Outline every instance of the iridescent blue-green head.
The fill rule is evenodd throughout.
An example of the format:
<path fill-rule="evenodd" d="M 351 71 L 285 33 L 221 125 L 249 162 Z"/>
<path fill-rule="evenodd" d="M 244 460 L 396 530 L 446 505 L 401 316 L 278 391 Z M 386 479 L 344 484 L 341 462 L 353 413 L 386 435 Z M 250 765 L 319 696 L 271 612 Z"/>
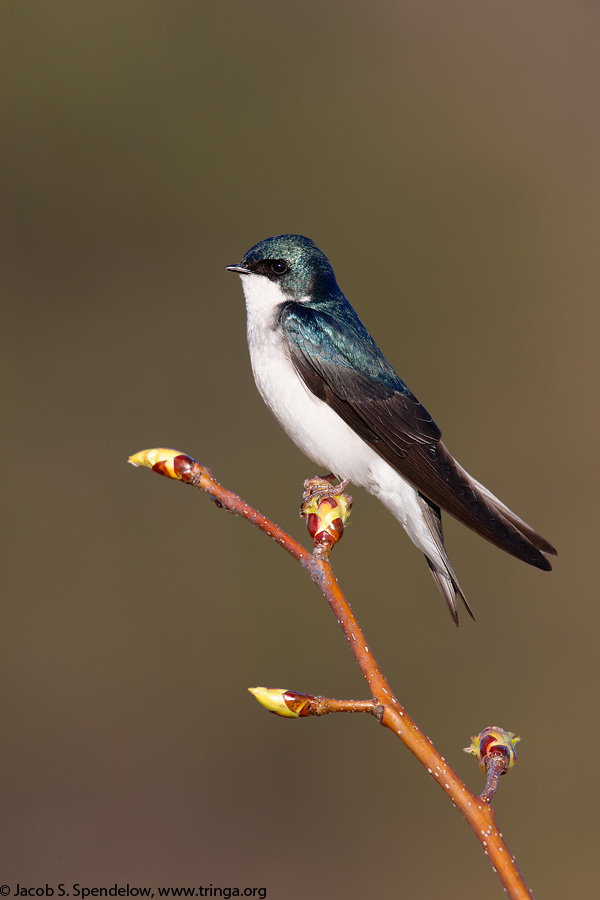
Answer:
<path fill-rule="evenodd" d="M 239 264 L 227 267 L 228 270 L 242 274 L 254 274 L 264 276 L 278 285 L 281 292 L 292 301 L 307 297 L 324 298 L 340 293 L 333 270 L 327 258 L 309 238 L 300 235 L 284 234 L 261 241 L 250 249 Z"/>

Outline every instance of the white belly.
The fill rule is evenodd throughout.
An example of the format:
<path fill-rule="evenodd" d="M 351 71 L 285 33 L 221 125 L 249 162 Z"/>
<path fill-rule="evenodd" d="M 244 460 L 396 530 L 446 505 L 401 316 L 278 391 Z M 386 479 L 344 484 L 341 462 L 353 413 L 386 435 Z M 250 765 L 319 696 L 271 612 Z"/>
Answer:
<path fill-rule="evenodd" d="M 370 457 L 379 458 L 329 406 L 310 392 L 296 371 L 285 349 L 285 339 L 281 330 L 264 327 L 263 319 L 254 320 L 249 317 L 248 326 L 248 339 L 252 368 L 257 387 L 263 399 L 277 420 L 299 448 L 312 460 L 322 468 L 354 483 L 366 486 Z"/>

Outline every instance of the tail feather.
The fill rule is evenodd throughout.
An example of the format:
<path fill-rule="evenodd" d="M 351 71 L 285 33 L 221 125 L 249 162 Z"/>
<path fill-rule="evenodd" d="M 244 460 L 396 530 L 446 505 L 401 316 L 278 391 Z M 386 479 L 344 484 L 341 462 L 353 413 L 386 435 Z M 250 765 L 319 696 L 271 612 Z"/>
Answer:
<path fill-rule="evenodd" d="M 495 508 L 499 514 L 531 542 L 535 548 L 544 554 L 556 556 L 557 552 L 553 545 L 513 512 L 483 485 L 470 476 L 468 476 L 479 491 L 491 507 Z"/>
<path fill-rule="evenodd" d="M 436 502 L 453 516 L 492 543 L 514 556 L 538 568 L 549 571 L 552 567 L 545 554 L 556 555 L 556 550 L 551 544 L 514 513 L 485 487 L 478 482 L 463 469 L 440 442 L 437 446 L 437 457 L 440 473 L 444 472 L 444 481 L 437 493 Z"/>
<path fill-rule="evenodd" d="M 446 603 L 454 622 L 458 626 L 459 620 L 456 602 L 456 597 L 459 596 L 471 618 L 475 618 L 473 613 L 459 584 L 447 554 L 444 543 L 442 521 L 440 508 L 427 499 L 424 495 L 419 494 L 419 503 L 426 523 L 439 554 L 439 559 L 435 561 L 423 554 L 433 577 Z"/>

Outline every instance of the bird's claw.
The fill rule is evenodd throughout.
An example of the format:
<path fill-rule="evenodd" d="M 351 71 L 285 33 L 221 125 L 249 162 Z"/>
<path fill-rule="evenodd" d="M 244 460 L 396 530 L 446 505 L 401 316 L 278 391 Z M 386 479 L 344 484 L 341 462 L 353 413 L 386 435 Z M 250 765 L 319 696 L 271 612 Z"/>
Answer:
<path fill-rule="evenodd" d="M 348 480 L 341 480 L 337 486 L 333 484 L 336 478 L 335 474 L 325 474 L 327 475 L 316 476 L 306 479 L 303 486 L 302 507 L 311 498 L 316 498 L 320 500 L 330 497 L 337 497 L 343 493 L 349 483 Z"/>

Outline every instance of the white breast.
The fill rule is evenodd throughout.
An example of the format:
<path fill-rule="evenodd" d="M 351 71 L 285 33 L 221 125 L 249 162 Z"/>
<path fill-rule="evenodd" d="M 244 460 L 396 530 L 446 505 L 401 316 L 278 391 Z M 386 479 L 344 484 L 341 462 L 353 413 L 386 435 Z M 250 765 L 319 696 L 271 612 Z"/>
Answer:
<path fill-rule="evenodd" d="M 374 478 L 373 465 L 378 469 L 383 461 L 330 407 L 310 392 L 296 371 L 288 354 L 285 337 L 281 329 L 274 327 L 277 308 L 286 298 L 276 283 L 258 275 L 243 275 L 242 279 L 248 315 L 247 333 L 252 369 L 258 390 L 272 413 L 299 448 L 311 459 L 325 470 L 369 489 Z"/>

